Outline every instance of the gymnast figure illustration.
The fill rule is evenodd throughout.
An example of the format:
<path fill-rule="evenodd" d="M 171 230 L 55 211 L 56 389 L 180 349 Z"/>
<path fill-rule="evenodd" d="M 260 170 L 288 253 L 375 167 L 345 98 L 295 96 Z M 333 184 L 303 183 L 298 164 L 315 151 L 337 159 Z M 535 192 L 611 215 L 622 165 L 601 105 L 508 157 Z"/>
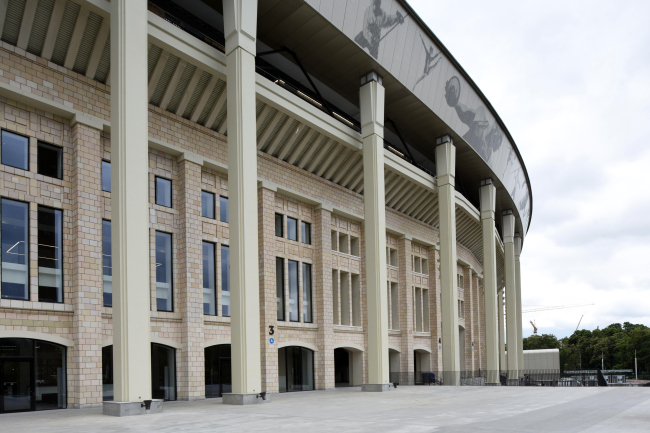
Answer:
<path fill-rule="evenodd" d="M 398 10 L 392 15 L 388 15 L 381 7 L 381 0 L 371 0 L 370 4 L 366 9 L 364 15 L 364 26 L 362 31 L 358 33 L 355 38 L 355 42 L 364 48 L 367 48 L 370 54 L 376 59 L 378 58 L 380 42 L 393 30 L 399 25 L 404 23 L 404 17 Z M 381 37 L 381 29 L 390 27 L 391 28 Z"/>
<path fill-rule="evenodd" d="M 425 78 L 430 74 L 432 70 L 436 67 L 442 58 L 441 54 L 442 53 L 438 52 L 434 54 L 434 48 L 431 44 L 428 49 L 422 35 L 420 35 L 421 40 L 424 47 L 426 57 L 425 62 L 423 73 L 418 79 L 413 87 L 413 91 L 417 85 Z"/>

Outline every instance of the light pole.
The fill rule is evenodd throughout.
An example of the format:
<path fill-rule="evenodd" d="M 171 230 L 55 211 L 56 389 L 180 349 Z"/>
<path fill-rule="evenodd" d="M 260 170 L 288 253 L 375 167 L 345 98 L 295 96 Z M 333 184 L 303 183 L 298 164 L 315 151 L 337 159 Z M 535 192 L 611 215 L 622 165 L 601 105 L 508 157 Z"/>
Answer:
<path fill-rule="evenodd" d="M 604 354 L 602 350 L 601 353 L 601 370 L 604 370 Z"/>
<path fill-rule="evenodd" d="M 635 380 L 638 380 L 638 374 L 637 365 L 636 348 L 635 350 Z"/>

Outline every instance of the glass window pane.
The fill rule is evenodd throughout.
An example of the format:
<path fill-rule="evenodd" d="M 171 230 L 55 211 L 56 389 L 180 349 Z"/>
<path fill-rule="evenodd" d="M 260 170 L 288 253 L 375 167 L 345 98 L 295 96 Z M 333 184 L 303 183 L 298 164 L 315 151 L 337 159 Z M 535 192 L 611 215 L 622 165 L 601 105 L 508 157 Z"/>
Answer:
<path fill-rule="evenodd" d="M 293 218 L 289 217 L 287 217 L 287 239 L 297 241 L 297 220 Z"/>
<path fill-rule="evenodd" d="M 275 217 L 275 235 L 279 237 L 283 237 L 283 215 L 281 214 L 277 214 L 276 212 Z"/>
<path fill-rule="evenodd" d="M 156 231 L 156 279 L 157 311 L 173 311 L 173 293 L 172 270 L 172 234 Z"/>
<path fill-rule="evenodd" d="M 29 209 L 28 204 L 2 198 L 1 203 L 2 229 L 1 227 L 2 261 L 1 286 L 2 298 L 29 300 L 29 292 L 28 245 L 28 221 Z"/>
<path fill-rule="evenodd" d="M 309 244 L 311 244 L 311 225 L 310 223 L 302 222 L 301 225 L 301 235 L 302 243 Z"/>
<path fill-rule="evenodd" d="M 230 266 L 229 247 L 225 245 L 221 245 L 221 263 L 222 285 L 222 316 L 226 317 L 230 317 Z"/>
<path fill-rule="evenodd" d="M 113 378 L 113 345 L 102 347 L 102 379 L 103 397 L 103 401 L 113 401 L 114 397 Z"/>
<path fill-rule="evenodd" d="M 102 257 L 103 279 L 103 301 L 105 307 L 112 307 L 112 238 L 111 221 L 104 220 L 102 223 Z"/>
<path fill-rule="evenodd" d="M 62 212 L 63 211 L 39 206 L 38 211 L 38 290 L 40 302 L 55 302 L 59 303 L 63 302 L 63 278 L 62 235 Z"/>
<path fill-rule="evenodd" d="M 29 170 L 28 158 L 29 142 L 28 138 L 3 130 L 2 133 L 2 147 L 1 151 L 2 157 L 2 164 L 25 170 Z"/>
<path fill-rule="evenodd" d="M 301 348 L 301 358 L 302 366 L 301 364 L 302 380 L 302 390 L 307 391 L 314 390 L 314 382 L 313 359 L 313 351 L 305 348 Z"/>
<path fill-rule="evenodd" d="M 226 197 L 220 197 L 220 221 L 228 223 L 229 222 L 228 215 L 228 198 Z"/>
<path fill-rule="evenodd" d="M 37 167 L 37 172 L 42 175 L 55 178 L 62 179 L 62 148 L 42 142 L 38 142 Z"/>
<path fill-rule="evenodd" d="M 31 357 L 34 355 L 33 351 L 34 349 L 33 340 L 31 340 L 20 338 L 4 338 L 0 340 L 0 358 L 7 357 Z"/>
<path fill-rule="evenodd" d="M 156 204 L 167 207 L 172 207 L 172 181 L 167 179 L 156 177 Z"/>
<path fill-rule="evenodd" d="M 204 349 L 205 359 L 205 394 L 206 398 L 221 397 L 223 393 L 228 393 L 232 392 L 231 352 L 230 343 L 221 345 L 211 346 Z"/>
<path fill-rule="evenodd" d="M 289 284 L 289 309 L 290 321 L 297 322 L 299 321 L 299 311 L 298 274 L 298 262 L 296 261 L 288 260 Z"/>
<path fill-rule="evenodd" d="M 312 287 L 311 265 L 304 262 L 302 267 L 303 273 L 303 321 L 306 323 L 312 323 Z"/>
<path fill-rule="evenodd" d="M 158 344 L 152 343 L 151 347 L 152 369 L 152 399 L 176 400 L 176 382 L 175 359 L 175 349 Z"/>
<path fill-rule="evenodd" d="M 207 315 L 216 315 L 215 269 L 215 246 L 213 243 L 204 241 L 203 246 L 203 313 Z"/>
<path fill-rule="evenodd" d="M 35 340 L 35 410 L 47 410 L 61 408 L 66 408 L 67 399 L 66 386 L 66 347 L 43 341 Z"/>
<path fill-rule="evenodd" d="M 202 191 L 202 216 L 207 218 L 214 219 L 215 217 L 215 195 L 206 191 Z"/>
<path fill-rule="evenodd" d="M 284 312 L 284 259 L 280 258 L 276 258 L 276 285 L 277 307 L 277 320 L 281 321 L 285 321 Z"/>
<path fill-rule="evenodd" d="M 111 192 L 111 163 L 107 161 L 102 161 L 102 190 L 104 191 Z"/>

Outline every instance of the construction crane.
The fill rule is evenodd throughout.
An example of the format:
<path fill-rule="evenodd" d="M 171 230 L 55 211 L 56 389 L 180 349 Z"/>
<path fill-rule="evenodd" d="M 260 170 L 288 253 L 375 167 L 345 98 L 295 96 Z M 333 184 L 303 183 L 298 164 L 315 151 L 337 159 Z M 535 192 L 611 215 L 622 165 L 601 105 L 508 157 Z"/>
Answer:
<path fill-rule="evenodd" d="M 528 309 L 524 309 L 523 308 L 522 313 L 528 313 L 546 311 L 558 309 L 570 308 L 582 306 L 592 306 L 596 304 L 592 303 L 584 303 L 582 304 L 576 304 L 556 306 L 541 306 L 536 308 Z"/>
<path fill-rule="evenodd" d="M 534 331 L 534 335 L 537 335 L 537 328 L 534 322 L 532 321 L 530 321 L 530 322 L 533 327 Z"/>

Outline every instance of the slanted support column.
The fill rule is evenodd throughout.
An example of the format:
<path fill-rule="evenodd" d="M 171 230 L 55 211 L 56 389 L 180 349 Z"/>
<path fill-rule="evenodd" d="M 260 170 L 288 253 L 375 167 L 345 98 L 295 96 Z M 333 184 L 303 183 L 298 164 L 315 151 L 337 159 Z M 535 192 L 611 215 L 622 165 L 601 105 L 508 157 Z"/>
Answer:
<path fill-rule="evenodd" d="M 104 402 L 104 413 L 118 416 L 145 413 L 140 402 L 151 399 L 152 390 L 151 381 L 149 237 L 148 177 L 147 18 L 147 3 L 128 0 L 112 0 L 111 5 L 111 90 L 112 234 L 113 282 L 114 402 Z M 162 402 L 156 402 L 151 410 L 162 411 Z"/>
<path fill-rule="evenodd" d="M 514 246 L 515 244 L 515 272 L 516 288 L 517 306 L 516 304 L 517 312 L 517 321 L 518 365 L 520 372 L 522 376 L 525 369 L 523 357 L 523 345 L 522 322 L 522 308 L 521 285 L 520 257 L 522 245 L 522 239 L 519 233 L 515 233 Z"/>
<path fill-rule="evenodd" d="M 456 150 L 450 137 L 446 136 L 437 139 L 435 153 L 438 184 L 440 225 L 440 270 L 441 292 L 443 379 L 445 385 L 460 385 L 460 365 L 457 293 L 457 272 L 455 198 L 455 164 Z"/>
<path fill-rule="evenodd" d="M 261 392 L 261 364 L 260 341 L 258 221 L 257 160 L 255 123 L 256 119 L 255 102 L 255 68 L 257 9 L 257 0 L 224 0 L 223 5 L 226 47 L 227 83 L 229 195 L 230 201 L 229 211 L 231 262 L 231 306 L 232 394 L 224 394 L 223 404 L 252 404 L 266 401 L 254 395 Z"/>
<path fill-rule="evenodd" d="M 506 331 L 507 345 L 508 379 L 518 379 L 518 347 L 517 318 L 518 314 L 517 305 L 515 274 L 515 253 L 514 240 L 515 218 L 510 209 L 503 212 L 503 235 L 505 258 L 504 263 L 506 306 Z"/>
<path fill-rule="evenodd" d="M 498 310 L 497 297 L 496 254 L 496 243 L 494 233 L 495 221 L 496 190 L 491 179 L 481 180 L 480 197 L 483 251 L 483 287 L 484 293 L 485 347 L 486 363 L 485 368 L 487 372 L 486 384 L 499 385 L 499 351 L 498 318 L 502 313 Z"/>
<path fill-rule="evenodd" d="M 386 243 L 383 134 L 384 124 L 384 109 L 385 91 L 382 85 L 382 78 L 375 73 L 370 73 L 361 79 L 360 98 L 361 132 L 363 143 L 364 193 L 364 228 L 365 242 L 368 342 L 368 382 L 362 385 L 362 391 L 390 391 L 389 376 L 388 329 L 386 255 Z"/>

